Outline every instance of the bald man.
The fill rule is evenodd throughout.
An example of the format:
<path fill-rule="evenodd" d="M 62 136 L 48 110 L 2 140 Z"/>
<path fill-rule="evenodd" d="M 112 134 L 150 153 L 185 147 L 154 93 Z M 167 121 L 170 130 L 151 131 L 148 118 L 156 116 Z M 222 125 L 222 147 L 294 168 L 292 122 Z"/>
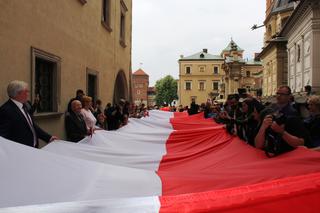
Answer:
<path fill-rule="evenodd" d="M 65 126 L 66 130 L 67 138 L 68 141 L 77 142 L 81 140 L 87 136 L 89 134 L 86 127 L 86 124 L 81 114 L 81 110 L 82 106 L 80 101 L 78 100 L 73 100 L 71 103 L 71 108 L 70 112 L 66 112 L 65 119 Z"/>

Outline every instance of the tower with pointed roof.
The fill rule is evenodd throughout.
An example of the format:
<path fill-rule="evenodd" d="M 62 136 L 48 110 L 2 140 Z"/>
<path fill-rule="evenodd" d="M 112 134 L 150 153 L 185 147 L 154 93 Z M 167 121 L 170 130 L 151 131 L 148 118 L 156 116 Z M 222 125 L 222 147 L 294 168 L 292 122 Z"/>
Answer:
<path fill-rule="evenodd" d="M 261 73 L 262 67 L 261 62 L 255 59 L 249 60 L 243 60 L 243 54 L 244 50 L 237 45 L 235 41 L 231 37 L 231 40 L 225 49 L 222 50 L 221 55 L 224 59 L 223 68 L 225 72 L 225 88 L 226 94 L 231 94 L 238 93 L 238 89 L 242 88 L 247 90 L 247 93 L 253 93 L 257 90 L 261 88 L 260 77 L 259 73 Z"/>

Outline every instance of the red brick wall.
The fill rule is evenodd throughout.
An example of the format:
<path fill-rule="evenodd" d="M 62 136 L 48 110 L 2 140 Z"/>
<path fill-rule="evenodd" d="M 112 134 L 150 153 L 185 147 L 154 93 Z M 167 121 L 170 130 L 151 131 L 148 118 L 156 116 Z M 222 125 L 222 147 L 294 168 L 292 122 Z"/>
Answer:
<path fill-rule="evenodd" d="M 133 90 L 132 88 L 133 94 L 133 102 L 138 101 L 140 101 L 142 98 L 144 102 L 146 102 L 148 98 L 147 97 L 147 92 L 149 84 L 149 78 L 148 76 L 140 75 L 132 75 L 132 82 Z"/>

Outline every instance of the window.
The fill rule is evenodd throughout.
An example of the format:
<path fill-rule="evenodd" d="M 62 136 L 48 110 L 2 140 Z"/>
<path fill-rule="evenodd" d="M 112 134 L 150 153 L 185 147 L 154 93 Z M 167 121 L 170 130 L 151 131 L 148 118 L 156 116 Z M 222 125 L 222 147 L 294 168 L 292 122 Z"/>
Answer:
<path fill-rule="evenodd" d="M 112 29 L 110 25 L 110 17 L 111 7 L 110 0 L 102 0 L 102 24 L 110 33 L 112 30 Z"/>
<path fill-rule="evenodd" d="M 301 50 L 300 45 L 297 45 L 297 62 L 300 62 L 301 58 L 300 60 L 301 56 Z"/>
<path fill-rule="evenodd" d="M 186 68 L 185 66 L 185 70 L 186 74 L 191 74 L 191 67 L 187 66 Z"/>
<path fill-rule="evenodd" d="M 200 66 L 199 69 L 200 72 L 204 72 L 205 70 L 205 66 Z"/>
<path fill-rule="evenodd" d="M 213 81 L 212 88 L 213 86 L 213 90 L 218 90 L 219 88 L 219 82 L 217 81 Z"/>
<path fill-rule="evenodd" d="M 58 88 L 60 87 L 59 82 L 60 73 L 61 61 L 60 57 L 54 55 L 35 48 L 31 48 L 32 54 L 32 83 L 31 85 L 32 89 L 31 98 L 39 97 L 39 104 L 37 110 L 38 113 L 58 112 L 58 97 L 60 97 Z"/>
<path fill-rule="evenodd" d="M 87 68 L 87 95 L 91 97 L 92 97 L 92 101 L 95 102 L 97 100 L 98 94 L 97 95 L 98 87 L 98 72 Z"/>
<path fill-rule="evenodd" d="M 204 91 L 205 89 L 205 82 L 204 81 L 200 81 L 199 84 L 199 89 L 200 91 Z"/>
<path fill-rule="evenodd" d="M 250 71 L 246 71 L 246 77 L 250 77 L 251 76 Z"/>
<path fill-rule="evenodd" d="M 120 20 L 120 42 L 121 46 L 126 47 L 125 37 L 126 31 L 126 13 L 128 10 L 124 2 L 122 0 L 120 1 L 121 5 Z"/>
<path fill-rule="evenodd" d="M 185 90 L 191 90 L 192 88 L 192 82 L 190 81 L 186 81 L 185 84 Z"/>
<path fill-rule="evenodd" d="M 214 68 L 214 72 L 212 73 L 217 74 L 219 73 L 219 69 L 216 65 Z"/>

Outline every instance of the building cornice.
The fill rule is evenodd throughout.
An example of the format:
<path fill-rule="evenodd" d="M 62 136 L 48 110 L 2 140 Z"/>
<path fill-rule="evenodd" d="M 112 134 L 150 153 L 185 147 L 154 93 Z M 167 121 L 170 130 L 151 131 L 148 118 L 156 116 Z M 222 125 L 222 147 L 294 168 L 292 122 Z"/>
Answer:
<path fill-rule="evenodd" d="M 207 61 L 224 61 L 224 59 L 179 59 L 178 62 L 183 62 L 194 61 L 192 62 L 197 61 L 202 61 L 200 62 Z"/>
<path fill-rule="evenodd" d="M 283 37 L 277 37 L 269 41 L 268 45 L 264 47 L 262 51 L 261 51 L 257 57 L 259 59 L 260 59 L 265 55 L 266 55 L 271 48 L 279 44 L 285 44 L 287 43 L 287 39 Z"/>

